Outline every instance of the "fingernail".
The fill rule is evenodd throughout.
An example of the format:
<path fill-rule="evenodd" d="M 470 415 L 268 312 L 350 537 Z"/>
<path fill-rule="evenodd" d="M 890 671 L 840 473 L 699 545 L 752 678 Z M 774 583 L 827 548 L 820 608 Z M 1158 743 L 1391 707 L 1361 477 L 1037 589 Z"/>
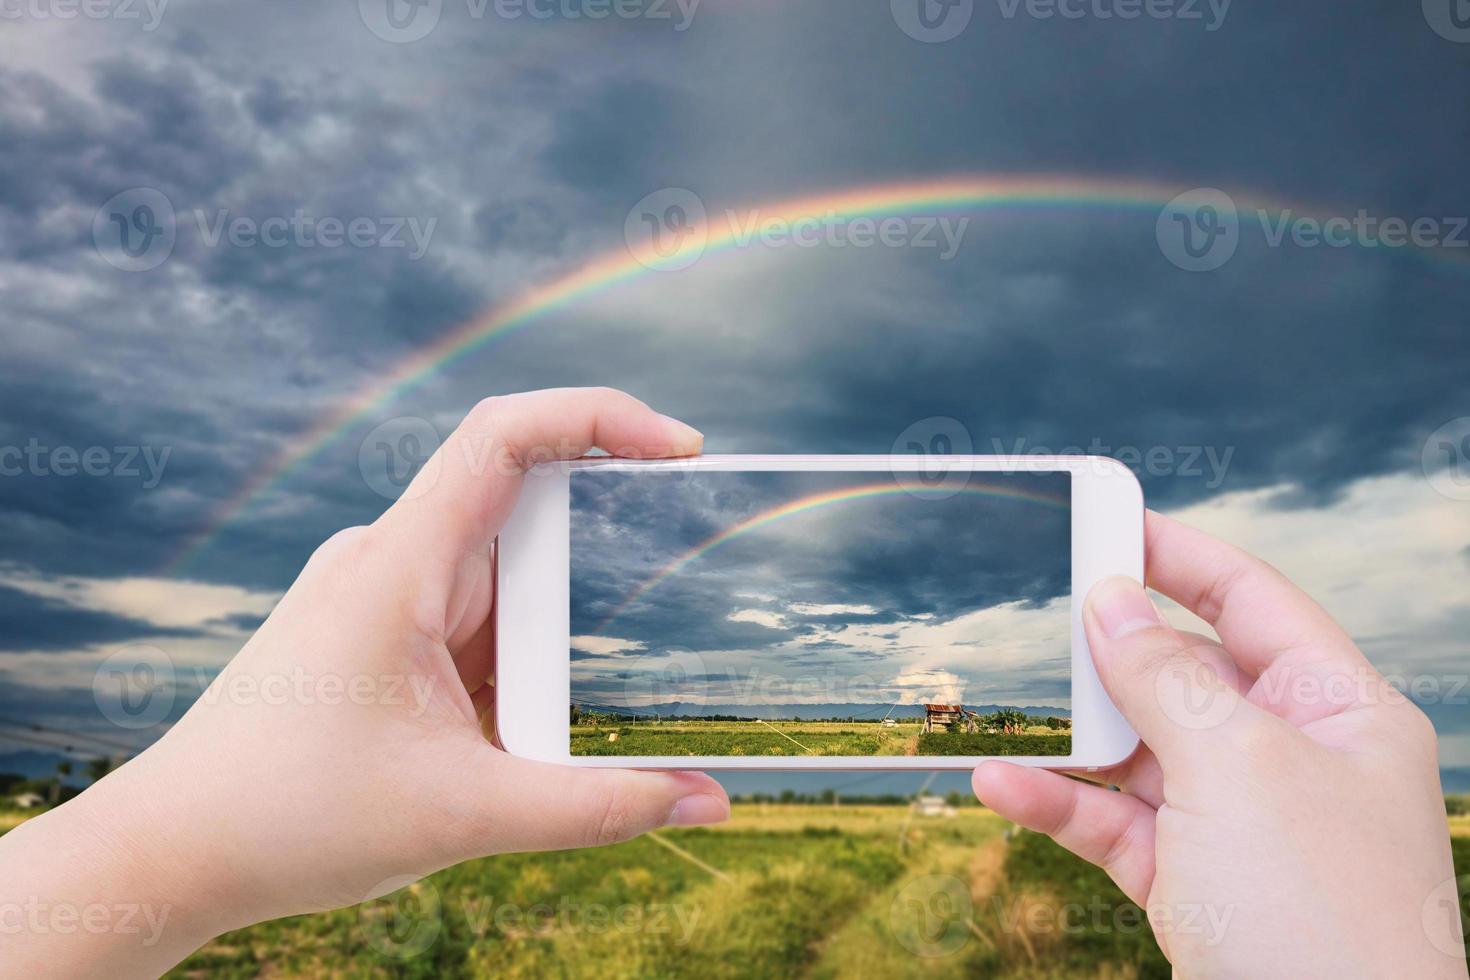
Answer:
<path fill-rule="evenodd" d="M 728 803 L 721 797 L 710 794 L 695 794 L 679 800 L 674 807 L 665 823 L 666 826 L 693 826 L 720 823 L 727 819 L 729 815 Z"/>
<path fill-rule="evenodd" d="M 1102 631 L 1109 639 L 1119 639 L 1137 631 L 1160 626 L 1163 622 L 1156 608 L 1139 582 L 1125 576 L 1114 576 L 1099 582 L 1089 593 L 1087 604 Z"/>
<path fill-rule="evenodd" d="M 690 455 L 698 453 L 702 448 L 704 437 L 700 431 L 679 420 L 666 415 L 662 415 L 673 437 L 673 455 Z"/>

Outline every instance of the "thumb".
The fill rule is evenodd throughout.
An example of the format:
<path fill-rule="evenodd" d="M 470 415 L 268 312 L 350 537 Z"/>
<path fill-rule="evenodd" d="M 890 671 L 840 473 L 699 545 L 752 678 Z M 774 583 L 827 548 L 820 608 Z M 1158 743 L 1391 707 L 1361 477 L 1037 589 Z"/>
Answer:
<path fill-rule="evenodd" d="M 1200 643 L 1168 626 L 1138 580 L 1120 576 L 1102 580 L 1088 594 L 1083 616 L 1090 650 L 1104 688 L 1135 731 L 1165 766 L 1195 762 L 1219 748 L 1222 740 L 1241 736 L 1249 726 L 1262 724 L 1261 713 L 1241 696 L 1238 674 L 1230 658 L 1199 649 Z"/>
<path fill-rule="evenodd" d="M 479 814 L 484 823 L 479 853 L 553 850 L 613 844 L 662 827 L 703 825 L 723 822 L 730 814 L 729 801 L 723 788 L 713 778 L 698 772 L 660 772 L 562 766 L 537 762 L 497 752 L 496 773 L 486 781 L 488 799 Z"/>
<path fill-rule="evenodd" d="M 610 388 L 541 390 L 486 399 L 475 406 L 423 467 L 403 494 L 378 520 L 408 562 L 427 562 L 432 568 L 453 563 L 466 555 L 483 557 L 515 505 L 526 470 L 533 464 L 575 459 L 596 446 L 614 455 L 638 458 L 664 458 L 699 454 L 704 436 L 688 425 L 659 414 L 632 396 Z"/>

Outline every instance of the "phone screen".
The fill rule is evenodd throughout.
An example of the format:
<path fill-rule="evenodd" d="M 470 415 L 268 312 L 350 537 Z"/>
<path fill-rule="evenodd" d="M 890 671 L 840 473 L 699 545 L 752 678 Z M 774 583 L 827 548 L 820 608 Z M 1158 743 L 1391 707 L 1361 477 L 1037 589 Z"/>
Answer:
<path fill-rule="evenodd" d="M 952 473 L 932 487 L 918 474 L 875 472 L 632 471 L 589 468 L 571 474 L 570 553 L 570 751 L 572 755 L 657 756 L 1063 756 L 1071 754 L 1071 474 L 1064 472 Z"/>

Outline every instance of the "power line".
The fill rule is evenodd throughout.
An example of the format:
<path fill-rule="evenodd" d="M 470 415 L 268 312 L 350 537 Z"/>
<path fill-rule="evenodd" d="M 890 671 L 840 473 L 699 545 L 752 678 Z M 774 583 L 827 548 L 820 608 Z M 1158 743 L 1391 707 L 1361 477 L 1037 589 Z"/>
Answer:
<path fill-rule="evenodd" d="M 99 757 L 98 753 L 79 749 L 71 745 L 59 745 L 53 742 L 48 742 L 31 736 L 6 732 L 0 734 L 0 741 L 12 741 L 38 748 L 44 748 L 60 754 L 80 759 L 91 760 Z"/>
<path fill-rule="evenodd" d="M 134 755 L 140 751 L 138 747 L 102 737 L 76 732 L 65 732 L 36 723 L 0 716 L 0 725 L 5 725 L 31 732 L 53 736 L 73 741 L 86 741 L 105 746 L 115 751 L 124 751 Z"/>

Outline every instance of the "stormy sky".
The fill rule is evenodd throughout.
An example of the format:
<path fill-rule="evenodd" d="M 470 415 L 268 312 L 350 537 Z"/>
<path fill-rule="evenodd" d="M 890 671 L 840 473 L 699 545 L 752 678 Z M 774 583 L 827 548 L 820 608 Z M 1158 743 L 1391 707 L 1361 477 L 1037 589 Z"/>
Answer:
<path fill-rule="evenodd" d="M 892 473 L 622 473 L 592 470 L 572 475 L 571 563 L 572 697 L 597 705 L 632 708 L 675 701 L 704 705 L 959 703 L 1069 706 L 1070 691 L 1070 477 L 1065 474 L 989 474 L 929 490 L 920 482 L 900 483 Z M 835 500 L 766 520 L 778 508 L 834 494 Z M 1044 496 L 1050 503 L 983 495 L 990 489 Z M 843 492 L 880 486 L 896 492 L 842 499 Z"/>
<path fill-rule="evenodd" d="M 1464 686 L 1470 628 L 1467 404 L 1470 186 L 1470 40 L 1436 4 L 1194 4 L 1201 16 L 1109 16 L 1106 0 L 1068 17 L 1004 0 L 959 3 L 955 19 L 926 28 L 902 0 L 705 0 L 594 20 L 574 1 L 541 18 L 495 2 L 340 0 L 311 5 L 180 0 L 74 7 L 36 0 L 0 21 L 0 577 L 0 715 L 117 737 L 93 700 L 98 665 L 127 644 L 149 644 L 180 667 L 178 705 L 244 641 L 318 542 L 340 527 L 373 519 L 401 483 L 398 465 L 373 454 L 381 431 L 424 435 L 391 441 L 409 470 L 480 396 L 550 385 L 618 385 L 701 428 L 717 451 L 888 452 L 916 443 L 982 452 L 1083 449 L 1122 456 L 1140 472 L 1150 502 L 1259 552 L 1314 591 L 1383 669 L 1417 680 L 1443 733 L 1446 766 L 1470 767 Z M 747 227 L 781 201 L 957 175 L 1051 177 L 1154 187 L 1155 202 L 1102 193 L 1017 201 L 1002 207 L 891 208 L 898 231 L 876 244 L 846 218 L 808 244 L 760 238 L 585 294 L 381 400 L 279 480 L 279 455 L 349 398 L 467 320 L 604 256 L 626 253 L 647 214 L 676 234 L 692 206 Z M 1365 218 L 1340 245 L 1275 225 L 1282 206 L 1295 219 Z M 924 247 L 919 220 L 942 218 L 958 247 Z M 1385 244 L 1388 221 L 1423 224 L 1419 245 Z M 266 485 L 242 510 L 227 503 L 255 484 Z"/>

